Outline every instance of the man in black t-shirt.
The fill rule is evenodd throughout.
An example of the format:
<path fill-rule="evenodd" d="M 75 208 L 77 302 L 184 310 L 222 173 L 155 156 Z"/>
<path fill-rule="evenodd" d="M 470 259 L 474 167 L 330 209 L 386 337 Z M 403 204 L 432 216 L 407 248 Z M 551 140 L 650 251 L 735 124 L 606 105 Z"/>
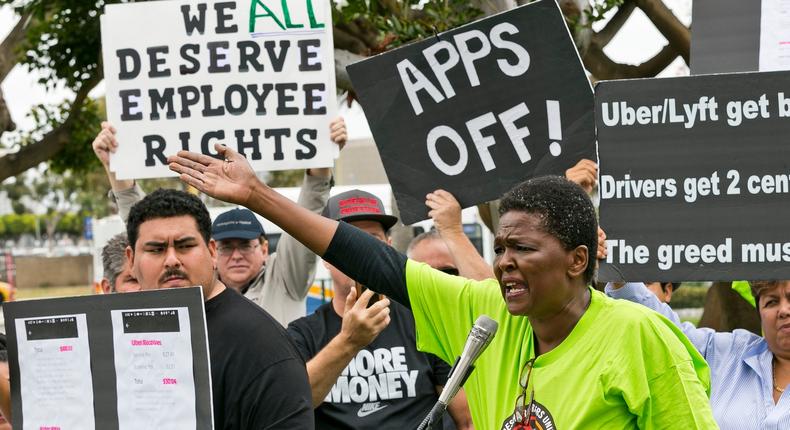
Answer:
<path fill-rule="evenodd" d="M 358 293 L 364 289 L 331 265 L 327 265 L 333 280 L 334 296 L 332 302 L 319 307 L 314 314 L 294 321 L 287 327 L 307 365 L 315 411 L 316 427 L 320 429 L 409 429 L 417 427 L 436 401 L 449 373 L 450 367 L 435 356 L 417 351 L 414 320 L 410 310 L 383 297 L 371 305 L 369 301 L 377 299 L 370 290 Z M 331 198 L 324 212 L 324 216 L 350 223 L 382 241 L 389 242 L 387 231 L 397 222 L 397 218 L 386 214 L 380 200 L 374 195 L 358 190 L 353 190 Z"/>
<path fill-rule="evenodd" d="M 127 258 L 142 290 L 202 286 L 205 302 L 212 384 L 214 422 L 216 430 L 301 429 L 314 429 L 309 385 L 303 359 L 299 355 L 282 326 L 265 311 L 219 281 L 216 270 L 217 247 L 214 240 L 210 239 L 211 221 L 205 206 L 196 196 L 180 191 L 159 189 L 132 206 L 127 224 L 128 247 Z"/>

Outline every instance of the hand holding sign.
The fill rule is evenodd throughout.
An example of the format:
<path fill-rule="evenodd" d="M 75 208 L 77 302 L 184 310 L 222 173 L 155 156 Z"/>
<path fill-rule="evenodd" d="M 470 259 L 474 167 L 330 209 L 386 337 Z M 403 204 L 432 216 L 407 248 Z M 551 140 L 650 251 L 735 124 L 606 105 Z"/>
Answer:
<path fill-rule="evenodd" d="M 334 143 L 338 145 L 339 149 L 342 150 L 347 142 L 348 136 L 345 122 L 343 117 L 337 117 L 330 122 L 330 138 Z"/>
<path fill-rule="evenodd" d="M 598 239 L 597 246 L 596 258 L 600 260 L 606 258 L 608 252 L 606 244 L 606 235 L 603 229 L 599 225 L 598 229 L 597 234 Z"/>
<path fill-rule="evenodd" d="M 426 205 L 431 209 L 428 214 L 432 218 L 437 229 L 443 237 L 448 234 L 463 234 L 461 211 L 460 205 L 453 195 L 446 191 L 440 189 L 426 195 Z"/>
<path fill-rule="evenodd" d="M 104 168 L 113 191 L 116 192 L 132 188 L 135 184 L 133 180 L 119 180 L 110 168 L 110 157 L 118 150 L 119 144 L 116 135 L 117 131 L 113 125 L 107 121 L 101 122 L 101 130 L 92 143 L 92 147 L 95 154 L 102 164 Z"/>
<path fill-rule="evenodd" d="M 594 161 L 587 159 L 582 159 L 573 167 L 567 170 L 565 174 L 566 178 L 580 185 L 588 194 L 591 193 L 597 182 L 597 165 Z"/>
<path fill-rule="evenodd" d="M 92 143 L 92 147 L 95 154 L 104 167 L 108 170 L 110 154 L 115 152 L 117 150 L 118 144 L 117 140 L 115 136 L 117 130 L 108 122 L 104 120 L 101 124 L 101 130 Z"/>

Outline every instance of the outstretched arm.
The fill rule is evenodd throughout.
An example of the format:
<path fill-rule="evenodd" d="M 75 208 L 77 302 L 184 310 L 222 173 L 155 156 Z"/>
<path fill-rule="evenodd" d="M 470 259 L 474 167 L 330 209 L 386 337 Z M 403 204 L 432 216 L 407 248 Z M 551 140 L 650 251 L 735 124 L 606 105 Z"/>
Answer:
<path fill-rule="evenodd" d="M 220 159 L 201 154 L 179 150 L 178 155 L 167 157 L 170 169 L 180 174 L 180 180 L 213 197 L 228 202 L 242 205 L 270 220 L 320 256 L 324 255 L 337 229 L 338 222 L 323 217 L 299 206 L 269 187 L 258 179 L 244 157 L 237 152 L 223 145 L 215 144 L 215 148 Z"/>
<path fill-rule="evenodd" d="M 168 158 L 171 170 L 179 173 L 182 180 L 214 198 L 245 206 L 276 224 L 286 232 L 346 274 L 361 283 L 398 301 L 408 307 L 410 302 L 405 287 L 405 275 L 406 257 L 377 239 L 345 223 L 340 228 L 338 222 L 321 216 L 299 206 L 269 187 L 258 179 L 244 157 L 227 147 L 217 144 L 215 148 L 222 159 L 184 151 Z"/>
<path fill-rule="evenodd" d="M 271 267 L 267 266 L 267 276 L 271 276 L 271 281 L 266 281 L 266 285 L 272 283 L 279 288 L 284 288 L 285 292 L 294 300 L 303 300 L 307 295 L 312 284 L 315 273 L 316 255 L 288 234 L 281 237 L 277 247 L 277 258 L 271 259 Z M 326 205 L 330 193 L 332 172 L 331 168 L 312 168 L 306 170 L 297 203 L 302 207 L 319 214 Z M 341 116 L 330 122 L 330 139 L 342 150 L 347 140 L 346 124 Z M 263 288 L 272 288 L 274 287 L 261 285 L 257 292 L 250 291 L 249 294 L 260 294 Z"/>

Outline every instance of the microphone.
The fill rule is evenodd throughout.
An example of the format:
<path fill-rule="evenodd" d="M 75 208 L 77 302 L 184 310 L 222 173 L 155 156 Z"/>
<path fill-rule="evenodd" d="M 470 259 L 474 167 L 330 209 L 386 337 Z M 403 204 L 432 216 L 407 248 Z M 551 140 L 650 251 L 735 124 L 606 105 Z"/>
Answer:
<path fill-rule="evenodd" d="M 499 325 L 496 321 L 485 315 L 481 315 L 476 320 L 468 336 L 461 355 L 452 368 L 447 382 L 437 402 L 418 428 L 420 430 L 432 428 L 433 424 L 438 421 L 450 402 L 469 376 L 474 368 L 473 364 L 488 346 L 496 333 Z"/>

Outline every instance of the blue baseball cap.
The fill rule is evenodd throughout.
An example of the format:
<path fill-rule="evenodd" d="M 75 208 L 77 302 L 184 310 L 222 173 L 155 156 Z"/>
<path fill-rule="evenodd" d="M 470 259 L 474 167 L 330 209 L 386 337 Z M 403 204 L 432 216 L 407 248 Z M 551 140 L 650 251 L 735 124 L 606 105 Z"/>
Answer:
<path fill-rule="evenodd" d="M 215 220 L 212 225 L 212 238 L 216 240 L 233 239 L 245 239 L 247 240 L 256 239 L 261 236 L 265 236 L 265 232 L 261 224 L 253 212 L 247 209 L 241 209 L 237 208 L 220 214 Z"/>

